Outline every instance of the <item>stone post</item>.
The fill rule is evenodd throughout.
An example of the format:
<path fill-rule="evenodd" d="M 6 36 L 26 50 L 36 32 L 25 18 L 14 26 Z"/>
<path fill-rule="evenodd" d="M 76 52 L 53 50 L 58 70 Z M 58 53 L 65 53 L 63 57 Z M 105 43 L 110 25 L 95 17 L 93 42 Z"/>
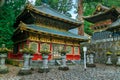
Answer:
<path fill-rule="evenodd" d="M 89 55 L 87 55 L 87 64 L 89 64 L 90 60 L 89 59 Z"/>
<path fill-rule="evenodd" d="M 66 63 L 66 55 L 63 55 L 62 58 L 62 66 L 60 67 L 66 67 L 67 66 Z"/>
<path fill-rule="evenodd" d="M 32 60 L 33 56 L 30 56 L 30 66 L 32 66 Z"/>
<path fill-rule="evenodd" d="M 48 68 L 48 55 L 44 55 L 46 56 L 43 56 L 43 67 L 41 68 Z"/>
<path fill-rule="evenodd" d="M 111 56 L 109 54 L 107 57 L 107 62 L 106 63 L 107 65 L 111 65 L 112 64 L 111 60 Z"/>
<path fill-rule="evenodd" d="M 89 60 L 88 64 L 87 62 L 87 67 L 96 67 L 96 66 L 94 62 L 94 54 L 89 54 L 89 58 L 88 56 Z"/>
<path fill-rule="evenodd" d="M 18 75 L 27 75 L 33 73 L 31 71 L 30 62 L 30 58 L 31 58 L 30 54 L 24 54 L 23 58 L 24 56 L 24 61 L 23 66 L 19 72 Z"/>
<path fill-rule="evenodd" d="M 69 70 L 69 68 L 66 64 L 66 55 L 63 55 L 61 56 L 62 60 L 62 65 L 57 69 L 65 71 Z"/>
<path fill-rule="evenodd" d="M 7 56 L 7 54 L 0 54 L 0 73 L 7 73 L 8 71 L 8 69 L 6 65 L 5 64 L 5 59 Z"/>
<path fill-rule="evenodd" d="M 94 64 L 94 60 L 93 57 L 94 59 L 94 54 L 90 54 L 89 56 L 90 60 L 89 58 L 89 64 Z"/>
<path fill-rule="evenodd" d="M 38 72 L 40 73 L 49 72 L 48 63 L 48 55 L 44 55 L 42 56 L 43 62 L 43 66 L 39 68 Z"/>
<path fill-rule="evenodd" d="M 30 57 L 32 57 L 28 54 L 24 55 L 24 63 L 22 69 L 23 70 L 30 70 L 30 64 L 29 66 L 30 61 Z"/>
<path fill-rule="evenodd" d="M 117 56 L 117 61 L 116 65 L 120 66 L 120 56 Z"/>

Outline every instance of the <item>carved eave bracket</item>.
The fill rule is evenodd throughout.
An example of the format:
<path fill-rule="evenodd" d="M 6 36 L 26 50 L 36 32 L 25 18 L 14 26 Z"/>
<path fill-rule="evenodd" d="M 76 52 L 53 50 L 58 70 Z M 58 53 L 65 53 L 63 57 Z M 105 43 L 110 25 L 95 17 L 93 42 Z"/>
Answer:
<path fill-rule="evenodd" d="M 19 29 L 23 32 L 25 30 L 26 30 L 27 25 L 21 21 L 20 20 Z"/>

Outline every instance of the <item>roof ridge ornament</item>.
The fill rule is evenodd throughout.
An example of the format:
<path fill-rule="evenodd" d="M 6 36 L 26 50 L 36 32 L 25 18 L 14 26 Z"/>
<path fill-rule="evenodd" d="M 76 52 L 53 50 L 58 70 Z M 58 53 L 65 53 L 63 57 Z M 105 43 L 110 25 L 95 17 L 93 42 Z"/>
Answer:
<path fill-rule="evenodd" d="M 26 5 L 26 8 L 29 9 L 34 8 L 34 7 L 29 1 Z"/>

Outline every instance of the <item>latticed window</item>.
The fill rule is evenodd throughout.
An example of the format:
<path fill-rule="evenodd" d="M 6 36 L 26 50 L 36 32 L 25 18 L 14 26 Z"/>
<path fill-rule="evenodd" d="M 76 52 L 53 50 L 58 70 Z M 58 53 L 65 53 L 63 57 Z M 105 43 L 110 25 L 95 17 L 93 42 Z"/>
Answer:
<path fill-rule="evenodd" d="M 36 42 L 30 42 L 30 48 L 36 52 L 38 52 L 38 43 Z"/>
<path fill-rule="evenodd" d="M 40 50 L 44 50 L 45 49 L 50 50 L 50 44 L 45 43 L 41 43 L 40 46 Z"/>
<path fill-rule="evenodd" d="M 66 54 L 71 54 L 72 52 L 72 46 L 66 46 L 66 50 L 69 52 Z"/>
<path fill-rule="evenodd" d="M 61 57 L 61 53 L 58 52 L 64 48 L 64 45 L 58 44 L 52 44 L 52 52 L 53 58 L 60 58 Z"/>
<path fill-rule="evenodd" d="M 78 47 L 74 47 L 74 54 L 79 54 L 79 48 Z"/>

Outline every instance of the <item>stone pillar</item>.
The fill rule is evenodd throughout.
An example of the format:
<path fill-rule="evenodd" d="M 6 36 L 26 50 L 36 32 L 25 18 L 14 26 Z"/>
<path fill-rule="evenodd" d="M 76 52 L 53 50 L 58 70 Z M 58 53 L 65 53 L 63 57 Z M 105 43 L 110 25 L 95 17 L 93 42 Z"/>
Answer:
<path fill-rule="evenodd" d="M 0 73 L 7 73 L 8 71 L 8 69 L 6 65 L 5 64 L 5 59 L 7 56 L 7 54 L 0 54 Z"/>
<path fill-rule="evenodd" d="M 30 56 L 30 66 L 32 66 L 32 60 L 33 56 Z"/>
<path fill-rule="evenodd" d="M 23 65 L 22 70 L 30 70 L 30 64 L 29 66 L 30 61 L 30 57 L 32 57 L 28 54 L 24 55 L 24 61 Z"/>
<path fill-rule="evenodd" d="M 30 62 L 30 58 L 31 58 L 30 54 L 24 54 L 23 58 L 24 56 L 24 61 L 23 66 L 19 72 L 18 75 L 27 75 L 33 73 L 31 71 Z"/>
<path fill-rule="evenodd" d="M 94 54 L 89 54 L 87 57 L 89 61 L 87 61 L 87 67 L 96 67 L 96 66 L 94 62 Z"/>
<path fill-rule="evenodd" d="M 120 56 L 117 56 L 117 61 L 116 65 L 120 66 Z"/>
<path fill-rule="evenodd" d="M 66 67 L 67 66 L 66 63 L 66 55 L 62 56 L 62 63 L 61 67 Z"/>
<path fill-rule="evenodd" d="M 111 56 L 109 54 L 107 57 L 107 62 L 106 63 L 107 65 L 111 65 L 112 64 L 111 60 Z"/>
<path fill-rule="evenodd" d="M 62 60 L 62 65 L 57 69 L 65 71 L 69 70 L 69 68 L 66 64 L 66 55 L 63 55 L 61 56 Z"/>
<path fill-rule="evenodd" d="M 43 66 L 39 68 L 38 72 L 40 73 L 49 72 L 48 63 L 48 55 L 44 55 L 43 57 L 42 55 L 43 62 Z"/>
<path fill-rule="evenodd" d="M 43 56 L 43 67 L 41 68 L 48 68 L 48 55 L 44 55 L 46 56 Z"/>
<path fill-rule="evenodd" d="M 94 56 L 95 55 L 91 54 L 89 56 L 90 60 L 89 58 L 89 64 L 94 64 L 94 58 L 93 60 Z"/>
<path fill-rule="evenodd" d="M 87 55 L 87 64 L 89 64 L 90 60 L 89 59 L 89 55 Z"/>

